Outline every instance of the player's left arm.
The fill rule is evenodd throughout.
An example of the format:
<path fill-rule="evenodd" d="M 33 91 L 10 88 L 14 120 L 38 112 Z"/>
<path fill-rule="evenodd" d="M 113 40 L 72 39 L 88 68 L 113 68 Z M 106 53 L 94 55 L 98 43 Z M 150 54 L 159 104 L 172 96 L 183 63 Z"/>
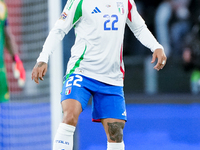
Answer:
<path fill-rule="evenodd" d="M 152 63 L 156 61 L 156 59 L 158 60 L 156 66 L 155 64 L 154 69 L 159 70 L 163 68 L 165 66 L 167 58 L 165 54 L 163 46 L 160 44 L 158 42 L 150 31 L 147 27 L 144 20 L 143 19 L 138 12 L 136 6 L 134 2 L 134 0 L 128 0 L 129 4 L 128 11 L 127 23 L 129 27 L 134 34 L 137 39 L 145 46 L 151 50 L 153 52 Z"/>
<path fill-rule="evenodd" d="M 154 69 L 156 69 L 158 71 L 164 67 L 166 63 L 167 59 L 167 58 L 163 49 L 159 48 L 155 50 L 152 55 L 152 59 L 151 63 L 153 63 L 157 60 L 155 59 L 158 59 L 157 63 L 154 67 Z"/>
<path fill-rule="evenodd" d="M 22 62 L 20 58 L 17 53 L 17 45 L 15 41 L 14 36 L 11 31 L 10 27 L 7 25 L 6 24 L 4 28 L 5 40 L 5 46 L 12 57 L 14 62 L 13 65 L 13 73 L 15 78 L 18 79 L 18 85 L 21 87 L 23 87 L 25 83 L 26 75 L 24 67 Z"/>

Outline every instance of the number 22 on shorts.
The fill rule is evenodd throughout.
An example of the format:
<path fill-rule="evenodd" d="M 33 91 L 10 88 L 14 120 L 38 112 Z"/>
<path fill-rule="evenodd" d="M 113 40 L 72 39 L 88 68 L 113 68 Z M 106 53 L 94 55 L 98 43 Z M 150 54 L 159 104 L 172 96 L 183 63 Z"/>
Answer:
<path fill-rule="evenodd" d="M 84 81 L 83 80 L 82 76 L 78 75 L 74 75 L 76 76 L 70 76 L 67 81 L 66 83 L 66 87 L 73 86 L 71 85 L 80 87 L 82 86 L 78 83 L 80 82 Z"/>

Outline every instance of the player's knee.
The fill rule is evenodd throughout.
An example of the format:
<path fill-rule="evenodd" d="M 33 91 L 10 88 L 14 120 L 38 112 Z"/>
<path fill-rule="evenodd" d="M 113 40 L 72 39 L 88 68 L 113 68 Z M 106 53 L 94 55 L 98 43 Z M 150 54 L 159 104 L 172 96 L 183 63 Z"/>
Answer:
<path fill-rule="evenodd" d="M 65 124 L 76 126 L 78 119 L 73 113 L 68 113 L 70 112 L 66 113 L 68 112 L 64 112 L 63 119 L 63 123 L 67 123 Z"/>
<path fill-rule="evenodd" d="M 108 131 L 110 140 L 115 142 L 118 143 L 122 142 L 123 140 L 123 129 L 125 124 L 121 122 L 115 122 L 111 123 L 107 123 L 108 125 Z"/>

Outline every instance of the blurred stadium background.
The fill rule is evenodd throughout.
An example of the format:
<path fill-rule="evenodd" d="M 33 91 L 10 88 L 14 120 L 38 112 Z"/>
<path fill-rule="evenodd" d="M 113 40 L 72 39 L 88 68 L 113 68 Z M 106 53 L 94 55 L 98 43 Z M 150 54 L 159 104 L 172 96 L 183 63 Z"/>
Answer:
<path fill-rule="evenodd" d="M 124 134 L 124 138 L 126 146 L 126 150 L 190 150 L 200 150 L 200 95 L 193 95 L 190 91 L 190 72 L 185 72 L 182 65 L 182 60 L 180 56 L 173 57 L 169 57 L 166 67 L 158 73 L 152 69 L 154 65 L 150 64 L 151 58 L 151 53 L 137 42 L 127 27 L 126 27 L 124 49 L 124 60 L 126 69 L 125 84 L 124 88 L 127 105 L 128 121 L 125 127 Z M 12 72 L 12 62 L 8 53 L 5 53 L 5 59 L 7 67 L 10 92 L 11 95 L 9 103 L 0 103 L 0 150 L 51 150 L 51 144 L 52 136 L 61 117 L 61 112 L 60 108 L 54 107 L 55 100 L 59 105 L 59 92 L 56 100 L 52 94 L 52 90 L 59 87 L 51 87 L 63 84 L 62 83 L 52 84 L 52 80 L 57 83 L 56 75 L 52 77 L 50 73 L 55 72 L 53 64 L 57 63 L 56 59 L 63 60 L 63 64 L 57 70 L 64 75 L 66 64 L 70 55 L 70 48 L 73 44 L 74 37 L 73 30 L 66 36 L 61 47 L 63 47 L 63 58 L 53 58 L 49 66 L 50 66 L 44 81 L 37 85 L 31 80 L 31 71 L 42 48 L 43 44 L 51 26 L 49 22 L 55 22 L 54 18 L 59 15 L 67 0 L 61 0 L 58 4 L 53 7 L 48 4 L 53 3 L 58 3 L 51 0 L 5 0 L 8 8 L 9 22 L 20 50 L 20 54 L 26 71 L 27 78 L 25 86 L 23 89 L 18 88 L 17 82 L 14 78 Z M 91 122 L 91 106 L 89 104 L 87 109 L 81 114 L 75 135 L 75 143 L 74 150 L 101 150 L 106 149 L 106 137 L 101 124 Z M 151 17 L 153 16 L 160 1 L 151 1 L 147 2 L 151 4 L 148 8 L 153 12 L 145 19 L 151 31 L 155 33 Z M 52 13 L 57 13 L 51 17 Z"/>

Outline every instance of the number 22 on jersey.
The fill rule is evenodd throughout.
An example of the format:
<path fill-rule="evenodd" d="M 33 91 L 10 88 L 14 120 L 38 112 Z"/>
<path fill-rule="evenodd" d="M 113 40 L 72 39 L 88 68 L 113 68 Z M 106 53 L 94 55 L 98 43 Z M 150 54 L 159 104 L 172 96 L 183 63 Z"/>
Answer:
<path fill-rule="evenodd" d="M 110 15 L 107 14 L 102 17 L 106 19 L 104 23 L 104 30 L 118 30 L 118 27 L 116 27 L 116 23 L 118 22 L 118 16 L 114 14 L 110 16 Z"/>

